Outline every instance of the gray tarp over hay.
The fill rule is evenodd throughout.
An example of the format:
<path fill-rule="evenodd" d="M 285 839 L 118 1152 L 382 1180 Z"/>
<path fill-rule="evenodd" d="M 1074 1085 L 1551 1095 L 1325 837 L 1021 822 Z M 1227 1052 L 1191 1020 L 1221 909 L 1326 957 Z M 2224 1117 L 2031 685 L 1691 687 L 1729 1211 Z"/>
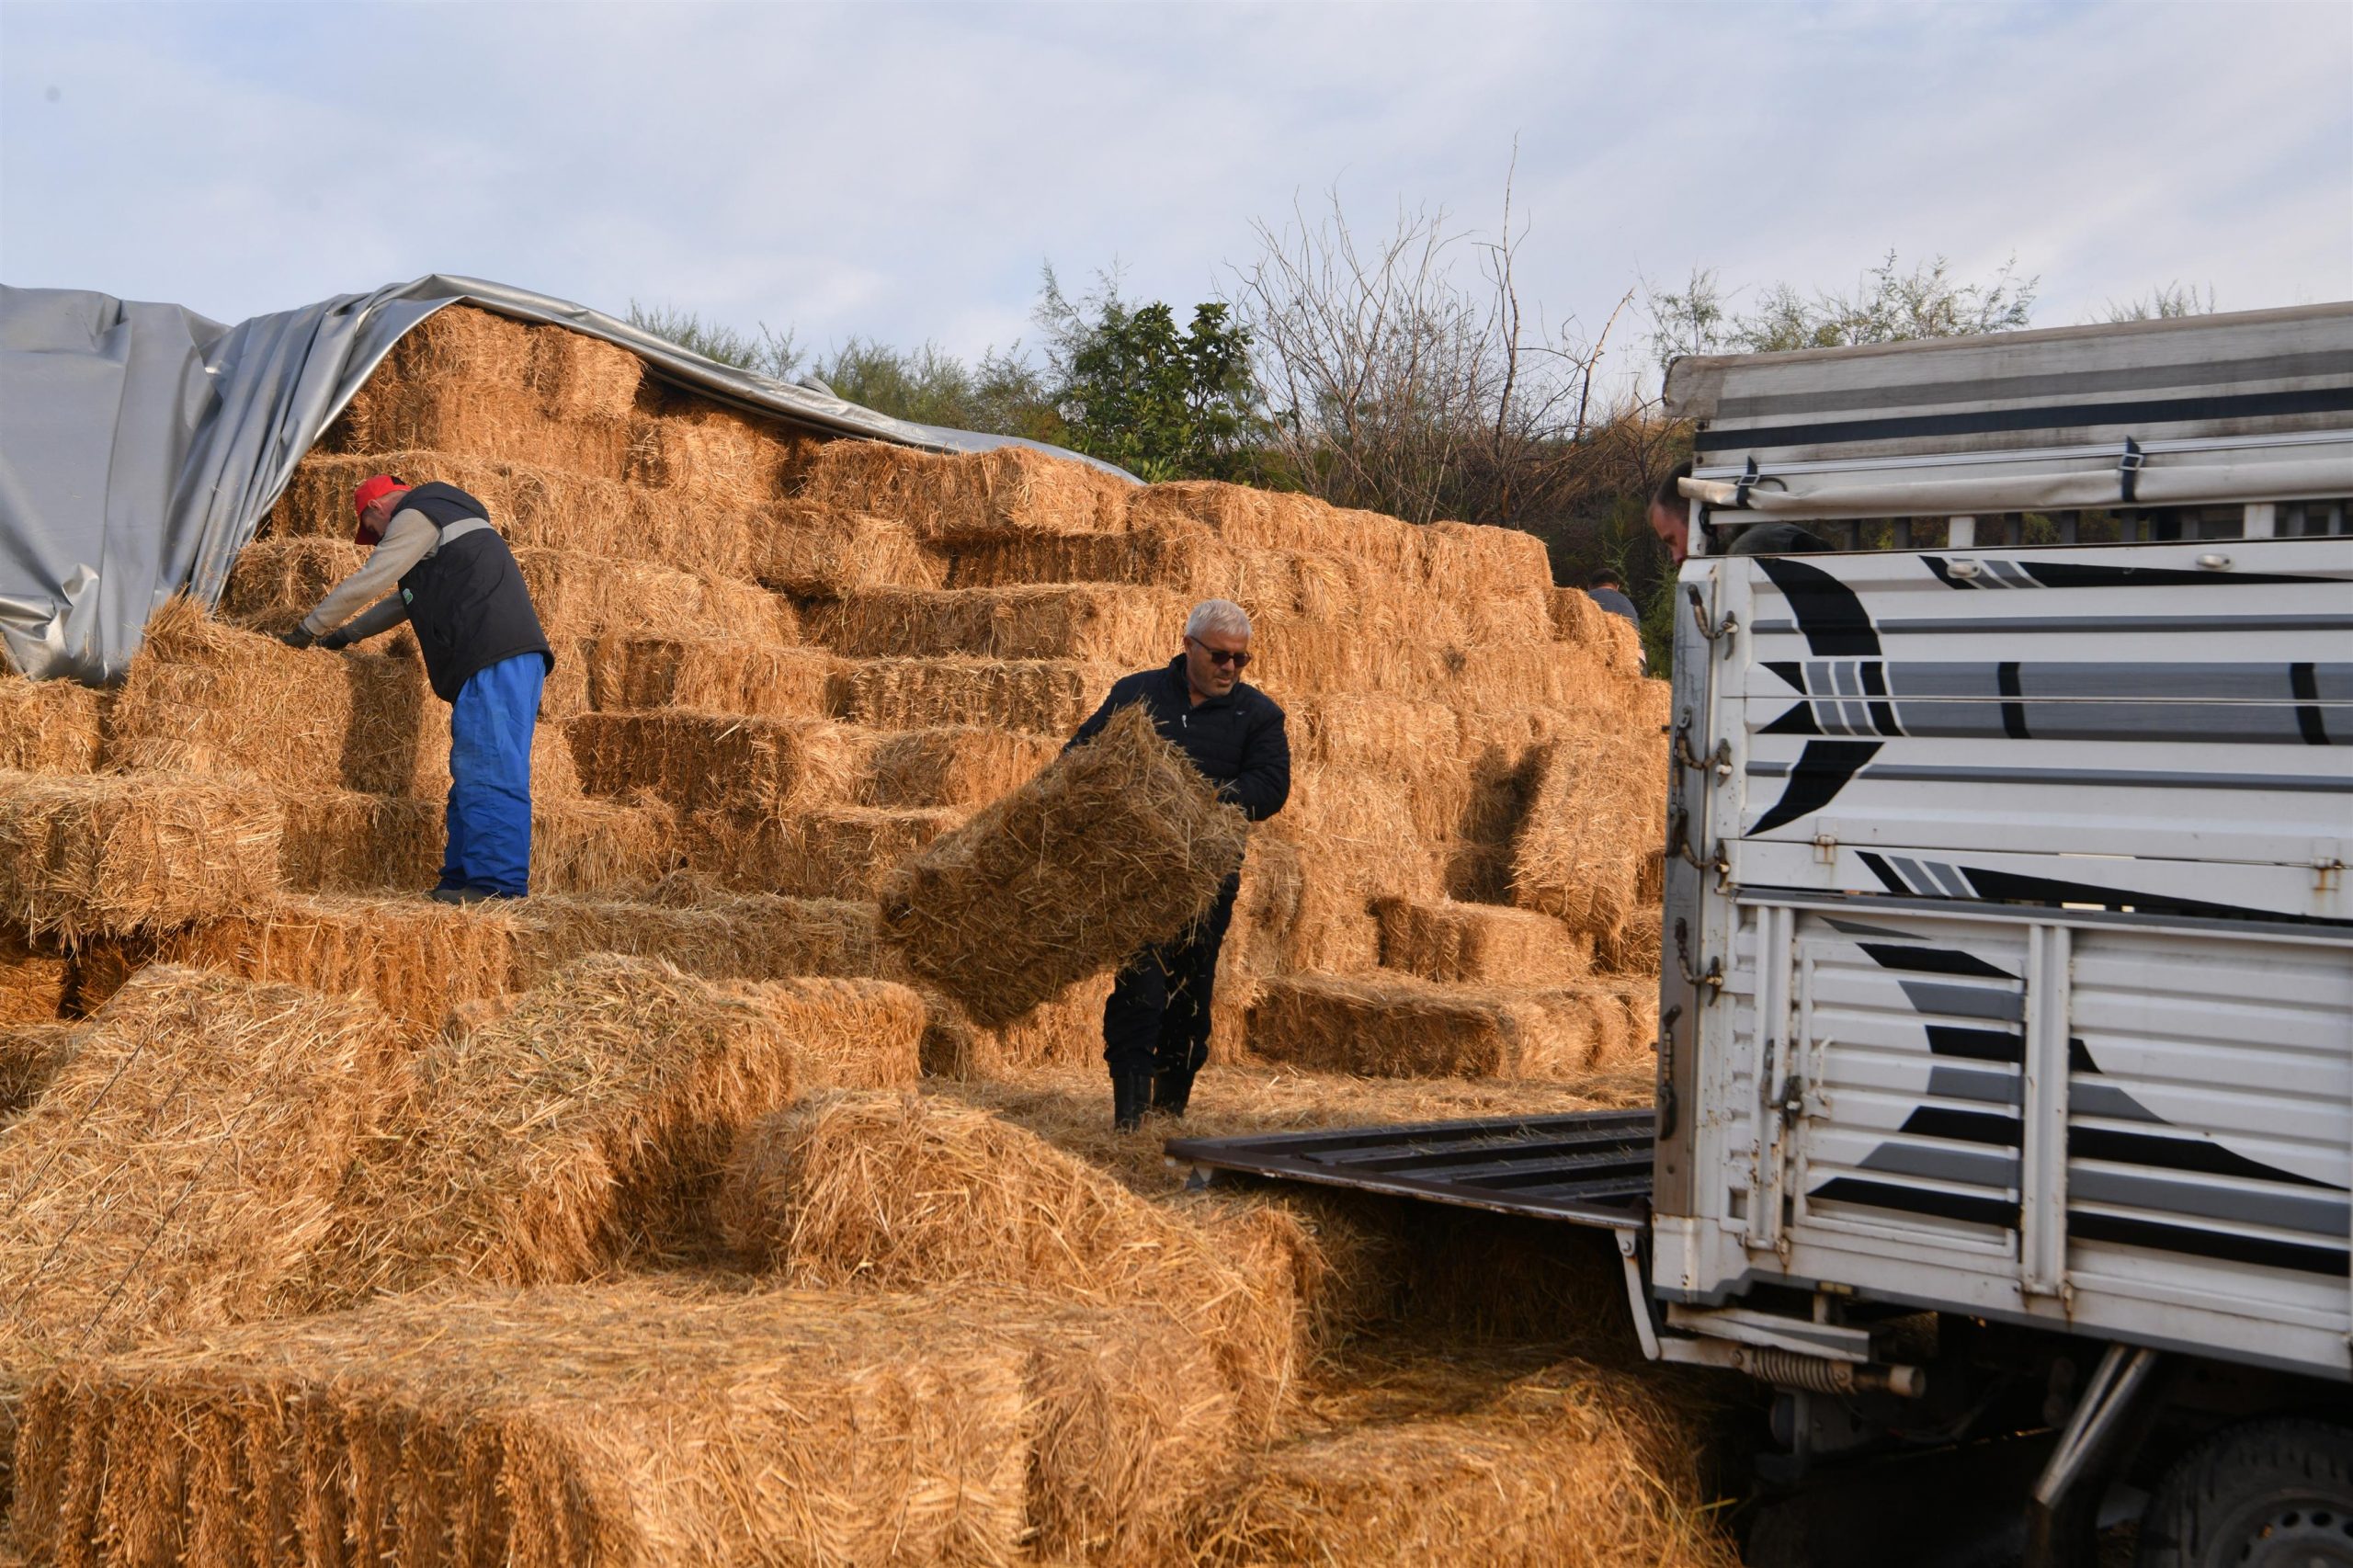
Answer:
<path fill-rule="evenodd" d="M 1031 442 L 902 422 L 813 390 L 720 366 L 597 311 L 479 278 L 435 275 L 225 326 L 177 306 L 122 301 L 96 291 L 0 288 L 0 635 L 8 661 L 28 675 L 105 682 L 126 669 L 151 609 L 181 588 L 216 603 L 232 562 L 289 481 L 296 464 L 404 332 L 443 306 L 466 301 L 523 320 L 561 324 L 631 348 L 660 376 L 710 395 L 820 430 L 954 452 Z"/>

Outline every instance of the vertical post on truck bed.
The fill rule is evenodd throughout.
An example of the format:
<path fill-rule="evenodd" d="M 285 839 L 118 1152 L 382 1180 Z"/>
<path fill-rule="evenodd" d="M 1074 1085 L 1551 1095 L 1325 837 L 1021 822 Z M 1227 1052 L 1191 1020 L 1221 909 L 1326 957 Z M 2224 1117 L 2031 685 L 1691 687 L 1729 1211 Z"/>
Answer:
<path fill-rule="evenodd" d="M 2029 931 L 2027 972 L 2021 1167 L 2021 1282 L 2027 1293 L 2038 1295 L 2063 1295 L 2065 1290 L 2067 1136 L 2069 1097 L 2072 930 L 2064 925 L 2037 924 Z"/>

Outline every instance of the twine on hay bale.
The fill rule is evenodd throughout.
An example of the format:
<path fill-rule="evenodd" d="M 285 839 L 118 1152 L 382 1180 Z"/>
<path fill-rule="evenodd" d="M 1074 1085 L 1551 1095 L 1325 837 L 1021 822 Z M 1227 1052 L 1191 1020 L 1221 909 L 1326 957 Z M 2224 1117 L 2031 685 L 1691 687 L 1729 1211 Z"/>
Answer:
<path fill-rule="evenodd" d="M 79 1363 L 50 1375 L 27 1399 L 15 1527 L 30 1557 L 65 1556 L 102 1534 L 204 1562 L 634 1563 L 649 1568 L 745 1568 L 765 1562 L 1005 1564 L 1018 1554 L 1036 1428 L 1024 1338 L 969 1329 L 938 1308 L 926 1316 L 832 1297 L 703 1291 L 633 1283 L 388 1301 L 358 1311 L 190 1338 L 113 1360 Z"/>
<path fill-rule="evenodd" d="M 1223 1485 L 1199 1501 L 1188 1536 L 1193 1562 L 1220 1565 L 1300 1562 L 1400 1565 L 1441 1562 L 1475 1568 L 1608 1568 L 1636 1562 L 1668 1568 L 1733 1568 L 1731 1545 L 1705 1523 L 1707 1498 L 1693 1458 L 1700 1444 L 1698 1401 L 1665 1392 L 1655 1379 L 1570 1360 L 1527 1378 L 1456 1413 L 1368 1423 L 1245 1457 Z"/>
<path fill-rule="evenodd" d="M 1597 1009 L 1583 991 L 1439 985 L 1404 975 L 1295 975 L 1269 978 L 1260 984 L 1249 1006 L 1247 1049 L 1261 1058 L 1325 1070 L 1402 1077 L 1552 1078 L 1581 1072 L 1596 1060 L 1624 1052 L 1630 1018 L 1624 1000 L 1603 983 L 1588 983 L 1605 1000 Z"/>
<path fill-rule="evenodd" d="M 927 542 L 980 540 L 1008 531 L 1057 534 L 1116 531 L 1122 527 L 1131 482 L 1083 462 L 1013 447 L 961 455 L 930 454 L 881 442 L 835 439 L 817 449 L 801 480 L 798 494 L 806 501 L 869 513 L 903 522 Z"/>
<path fill-rule="evenodd" d="M 262 901 L 277 889 L 282 818 L 274 797 L 247 778 L 0 774 L 0 914 L 33 934 L 51 933 L 71 943 L 95 935 L 136 933 L 176 925 L 215 910 Z"/>
<path fill-rule="evenodd" d="M 578 1281 L 613 1268 L 698 1250 L 725 1156 L 743 1129 L 795 1095 L 797 1050 L 777 1014 L 662 963 L 598 954 L 568 966 L 498 1011 L 448 1033 L 416 1058 L 416 1093 L 369 1150 L 347 1193 L 341 1233 L 311 1270 L 312 1280 L 331 1305 L 454 1278 L 476 1283 L 529 1284 Z"/>
<path fill-rule="evenodd" d="M 137 975 L 74 1032 L 72 1052 L 0 1144 L 0 1360 L 21 1366 L 29 1355 L 105 1351 L 162 1328 L 231 1323 L 262 1309 L 267 1295 L 324 1234 L 351 1153 L 388 1108 L 404 1062 L 391 1024 L 368 1002 L 160 966 Z"/>
<path fill-rule="evenodd" d="M 1282 1270 L 1253 1266 L 1237 1234 L 1211 1231 L 1144 1199 L 1027 1131 L 937 1096 L 841 1093 L 816 1097 L 757 1125 L 736 1145 L 718 1202 L 719 1225 L 741 1256 L 797 1284 L 905 1290 L 1008 1285 L 1098 1305 L 1159 1305 L 1211 1349 L 1247 1430 L 1263 1433 L 1275 1424 L 1294 1375 L 1300 1333 L 1296 1298 Z"/>
<path fill-rule="evenodd" d="M 1527 819 L 1513 851 L 1512 887 L 1514 903 L 1552 915 L 1576 930 L 1600 936 L 1614 930 L 1634 910 L 1644 858 L 1664 835 L 1665 742 L 1657 737 L 1633 737 L 1598 728 L 1584 733 L 1567 733 L 1552 742 L 1541 756 Z"/>
<path fill-rule="evenodd" d="M 102 720 L 108 694 L 66 679 L 32 680 L 0 664 L 0 770 L 41 773 L 78 773 L 91 771 L 99 764 Z"/>
<path fill-rule="evenodd" d="M 1115 965 L 1140 948 L 1175 936 L 1210 907 L 1221 882 L 1241 866 L 1248 825 L 1176 749 L 1158 735 L 1147 712 L 1133 706 L 1117 714 L 1089 744 L 1065 754 L 1029 784 L 984 809 L 963 827 L 937 840 L 890 879 L 881 897 L 885 930 L 915 971 L 950 994 L 981 1023 L 1007 1022 L 1078 980 Z"/>

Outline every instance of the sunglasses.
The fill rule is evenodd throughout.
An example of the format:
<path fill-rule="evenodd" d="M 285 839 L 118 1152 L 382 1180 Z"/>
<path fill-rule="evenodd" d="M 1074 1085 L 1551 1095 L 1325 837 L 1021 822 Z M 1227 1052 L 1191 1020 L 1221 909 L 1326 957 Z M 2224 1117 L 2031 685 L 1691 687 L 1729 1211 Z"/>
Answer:
<path fill-rule="evenodd" d="M 1201 648 L 1214 665 L 1222 668 L 1230 665 L 1237 671 L 1246 667 L 1251 661 L 1252 655 L 1245 652 L 1237 653 L 1212 649 L 1199 640 L 1188 637 L 1187 641 Z"/>

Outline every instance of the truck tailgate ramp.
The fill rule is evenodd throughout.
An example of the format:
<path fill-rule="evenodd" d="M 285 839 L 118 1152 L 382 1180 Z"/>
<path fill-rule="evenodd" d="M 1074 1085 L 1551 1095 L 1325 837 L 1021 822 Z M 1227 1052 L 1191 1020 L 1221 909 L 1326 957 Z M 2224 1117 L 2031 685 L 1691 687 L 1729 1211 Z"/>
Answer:
<path fill-rule="evenodd" d="M 1646 1224 L 1651 1190 L 1654 1117 L 1647 1108 L 1529 1118 L 1507 1118 L 1213 1139 L 1176 1139 L 1165 1145 L 1169 1159 L 1201 1171 L 1230 1171 L 1552 1219 L 1615 1230 L 1638 1230 Z"/>

